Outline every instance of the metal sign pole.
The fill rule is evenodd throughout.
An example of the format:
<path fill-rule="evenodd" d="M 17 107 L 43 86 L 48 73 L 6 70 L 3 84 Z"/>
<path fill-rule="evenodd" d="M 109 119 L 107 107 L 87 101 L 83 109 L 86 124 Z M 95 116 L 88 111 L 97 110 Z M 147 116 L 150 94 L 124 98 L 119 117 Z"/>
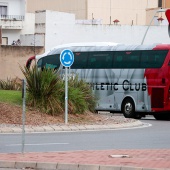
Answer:
<path fill-rule="evenodd" d="M 74 55 L 72 51 L 68 49 L 66 49 L 62 51 L 60 55 L 60 60 L 61 64 L 65 67 L 65 124 L 69 123 L 68 122 L 68 77 L 67 75 L 68 71 L 68 67 L 69 67 L 73 64 L 74 60 Z"/>
<path fill-rule="evenodd" d="M 25 100 L 26 96 L 26 81 L 24 78 L 22 85 L 22 91 L 23 105 L 22 120 L 22 154 L 24 154 L 25 146 L 25 112 L 26 108 L 25 105 L 26 101 L 25 103 L 26 99 Z"/>
<path fill-rule="evenodd" d="M 68 69 L 69 68 L 65 67 L 65 124 L 69 123 L 68 122 L 68 78 L 67 73 Z"/>

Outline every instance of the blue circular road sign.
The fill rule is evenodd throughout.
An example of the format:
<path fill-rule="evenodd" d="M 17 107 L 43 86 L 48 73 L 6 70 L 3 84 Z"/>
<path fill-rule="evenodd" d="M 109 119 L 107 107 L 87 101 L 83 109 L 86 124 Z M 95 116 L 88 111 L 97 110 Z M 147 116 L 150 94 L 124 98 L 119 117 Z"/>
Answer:
<path fill-rule="evenodd" d="M 73 64 L 74 60 L 74 55 L 72 51 L 68 49 L 66 49 L 62 51 L 60 55 L 60 60 L 61 64 L 65 67 L 69 67 Z"/>

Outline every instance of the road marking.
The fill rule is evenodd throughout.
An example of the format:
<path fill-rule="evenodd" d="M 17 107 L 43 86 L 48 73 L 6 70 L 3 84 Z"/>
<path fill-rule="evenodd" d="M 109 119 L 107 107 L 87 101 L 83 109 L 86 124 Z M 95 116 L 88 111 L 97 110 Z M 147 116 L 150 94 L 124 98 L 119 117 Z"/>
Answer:
<path fill-rule="evenodd" d="M 70 143 L 40 143 L 38 144 L 25 144 L 25 146 L 39 146 L 44 145 L 42 146 L 47 145 L 67 145 Z M 8 145 L 4 145 L 7 146 L 20 146 L 23 144 L 6 144 Z"/>

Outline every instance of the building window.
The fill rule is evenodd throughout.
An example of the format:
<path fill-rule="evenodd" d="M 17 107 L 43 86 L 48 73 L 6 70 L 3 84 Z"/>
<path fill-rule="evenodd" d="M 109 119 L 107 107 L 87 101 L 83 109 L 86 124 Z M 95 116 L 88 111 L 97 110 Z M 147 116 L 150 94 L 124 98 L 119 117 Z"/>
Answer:
<path fill-rule="evenodd" d="M 0 15 L 7 15 L 7 6 L 0 6 Z"/>
<path fill-rule="evenodd" d="M 158 0 L 158 7 L 162 7 L 162 0 Z"/>
<path fill-rule="evenodd" d="M 2 37 L 2 45 L 8 45 L 8 37 Z"/>

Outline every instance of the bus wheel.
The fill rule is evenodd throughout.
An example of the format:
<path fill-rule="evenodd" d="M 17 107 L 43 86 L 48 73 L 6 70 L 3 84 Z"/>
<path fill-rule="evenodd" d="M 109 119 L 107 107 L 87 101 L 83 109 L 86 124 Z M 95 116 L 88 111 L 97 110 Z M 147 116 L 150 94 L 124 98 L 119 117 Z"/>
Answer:
<path fill-rule="evenodd" d="M 155 114 L 153 115 L 156 120 L 170 120 L 170 114 L 160 113 Z"/>
<path fill-rule="evenodd" d="M 135 107 L 134 103 L 132 99 L 128 98 L 127 100 L 126 98 L 122 105 L 122 111 L 124 115 L 125 118 L 135 118 Z"/>

